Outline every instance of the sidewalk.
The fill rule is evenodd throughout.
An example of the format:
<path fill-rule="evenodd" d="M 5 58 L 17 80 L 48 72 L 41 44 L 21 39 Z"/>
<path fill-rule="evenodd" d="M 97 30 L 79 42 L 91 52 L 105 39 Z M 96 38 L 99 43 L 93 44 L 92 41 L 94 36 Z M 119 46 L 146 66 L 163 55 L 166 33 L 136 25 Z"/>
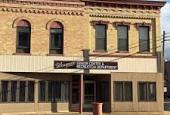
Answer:
<path fill-rule="evenodd" d="M 103 113 L 103 115 L 170 115 L 170 111 L 165 111 L 163 112 L 119 112 L 107 113 Z M 91 112 L 89 113 L 85 112 L 81 114 L 80 114 L 76 112 L 69 112 L 65 113 L 8 113 L 0 114 L 1 115 L 93 115 L 93 113 Z"/>

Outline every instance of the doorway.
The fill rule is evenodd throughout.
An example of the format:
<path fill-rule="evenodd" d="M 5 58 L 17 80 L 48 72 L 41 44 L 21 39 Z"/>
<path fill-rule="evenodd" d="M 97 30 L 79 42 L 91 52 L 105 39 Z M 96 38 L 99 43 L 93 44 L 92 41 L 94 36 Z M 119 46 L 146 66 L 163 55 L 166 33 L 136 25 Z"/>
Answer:
<path fill-rule="evenodd" d="M 83 107 L 84 111 L 88 112 L 91 111 L 92 111 L 93 107 L 93 102 L 97 101 L 96 100 L 96 82 L 94 81 L 84 81 L 84 109 Z"/>

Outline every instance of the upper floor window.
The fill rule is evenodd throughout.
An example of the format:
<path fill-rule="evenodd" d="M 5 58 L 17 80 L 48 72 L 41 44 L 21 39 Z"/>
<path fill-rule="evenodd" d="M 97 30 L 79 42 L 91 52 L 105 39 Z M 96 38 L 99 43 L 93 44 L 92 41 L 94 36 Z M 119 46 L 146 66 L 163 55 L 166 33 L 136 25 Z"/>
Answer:
<path fill-rule="evenodd" d="M 57 22 L 53 22 L 50 27 L 50 54 L 63 54 L 63 25 L 61 23 Z"/>
<path fill-rule="evenodd" d="M 149 43 L 150 45 L 149 38 L 149 26 L 140 26 L 139 29 L 139 52 L 149 52 L 150 50 L 150 48 Z"/>
<path fill-rule="evenodd" d="M 30 44 L 31 30 L 31 25 L 28 21 L 24 20 L 20 20 L 17 25 L 17 39 L 16 52 L 19 53 L 30 53 Z"/>
<path fill-rule="evenodd" d="M 128 25 L 118 25 L 117 28 L 118 42 L 118 51 L 128 51 L 129 47 L 128 49 L 129 46 L 128 41 Z"/>
<path fill-rule="evenodd" d="M 106 51 L 107 49 L 107 38 L 106 25 L 104 24 L 96 24 L 95 27 L 95 36 L 96 42 L 95 43 L 96 51 Z"/>

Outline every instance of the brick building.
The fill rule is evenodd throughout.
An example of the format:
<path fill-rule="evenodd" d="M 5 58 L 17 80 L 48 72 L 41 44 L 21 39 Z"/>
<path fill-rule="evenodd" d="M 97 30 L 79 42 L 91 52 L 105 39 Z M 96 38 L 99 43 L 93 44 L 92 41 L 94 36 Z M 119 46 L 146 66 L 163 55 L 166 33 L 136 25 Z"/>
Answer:
<path fill-rule="evenodd" d="M 164 4 L 164 2 L 139 0 L 51 0 L 1 0 L 0 3 L 0 76 L 0 113 L 31 112 L 53 112 L 92 111 L 92 102 L 103 102 L 103 112 L 138 111 L 152 111 L 159 112 L 163 111 L 163 76 L 161 70 L 161 61 L 160 54 L 161 50 L 160 19 L 160 9 Z"/>

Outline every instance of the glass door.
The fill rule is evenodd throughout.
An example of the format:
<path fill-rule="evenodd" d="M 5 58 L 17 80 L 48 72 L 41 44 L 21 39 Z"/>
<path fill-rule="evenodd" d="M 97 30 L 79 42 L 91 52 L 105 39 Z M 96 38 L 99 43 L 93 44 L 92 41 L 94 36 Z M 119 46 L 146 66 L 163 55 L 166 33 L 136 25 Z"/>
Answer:
<path fill-rule="evenodd" d="M 93 102 L 95 102 L 96 96 L 96 85 L 95 81 L 84 81 L 84 111 L 92 111 Z"/>

